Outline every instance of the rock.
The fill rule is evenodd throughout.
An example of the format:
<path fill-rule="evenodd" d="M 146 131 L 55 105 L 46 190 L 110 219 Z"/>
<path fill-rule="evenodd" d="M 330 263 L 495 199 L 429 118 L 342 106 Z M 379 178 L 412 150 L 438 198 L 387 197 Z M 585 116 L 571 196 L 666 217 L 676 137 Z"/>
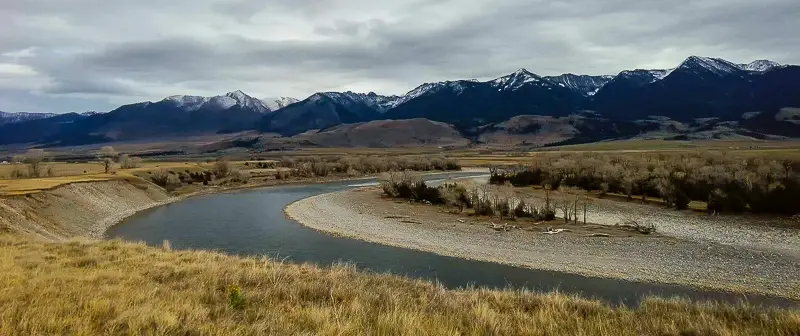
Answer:
<path fill-rule="evenodd" d="M 608 234 L 604 233 L 595 233 L 588 236 L 592 237 L 612 237 Z"/>

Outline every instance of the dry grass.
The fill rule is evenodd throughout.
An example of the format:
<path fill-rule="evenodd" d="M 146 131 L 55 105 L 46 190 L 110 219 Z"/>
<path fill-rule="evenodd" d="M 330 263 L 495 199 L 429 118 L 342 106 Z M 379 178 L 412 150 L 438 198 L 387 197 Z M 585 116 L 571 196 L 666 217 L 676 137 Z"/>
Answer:
<path fill-rule="evenodd" d="M 0 180 L 0 196 L 24 195 L 54 188 L 61 185 L 72 183 L 107 181 L 116 178 L 112 175 L 106 174 L 94 174 L 92 175 L 57 177 L 36 178 L 26 179 Z"/>
<path fill-rule="evenodd" d="M 581 153 L 586 152 L 614 152 L 620 154 L 626 153 L 634 156 L 643 153 L 694 153 L 700 151 L 724 151 L 744 157 L 759 157 L 765 159 L 800 159 L 800 141 L 795 140 L 779 141 L 723 141 L 719 140 L 699 141 L 634 140 L 620 140 L 576 145 L 543 148 L 539 148 L 532 151 L 499 151 L 488 148 L 454 151 L 448 153 L 448 155 L 458 158 L 460 165 L 466 166 L 512 165 L 523 163 L 533 157 L 551 152 Z"/>
<path fill-rule="evenodd" d="M 707 150 L 787 150 L 800 148 L 800 141 L 794 140 L 762 141 L 716 140 L 677 141 L 656 139 L 647 140 L 636 139 L 631 140 L 621 140 L 562 146 L 543 149 L 546 150 L 569 151 L 658 151 L 664 150 L 669 151 L 696 150 L 700 149 Z"/>
<path fill-rule="evenodd" d="M 325 335 L 615 335 L 797 335 L 800 331 L 800 310 L 765 310 L 743 305 L 694 304 L 679 300 L 648 299 L 638 308 L 611 308 L 601 303 L 557 294 L 540 294 L 519 291 L 467 290 L 448 290 L 431 283 L 386 275 L 369 275 L 355 271 L 349 265 L 323 269 L 306 265 L 283 264 L 264 259 L 242 258 L 209 252 L 181 251 L 177 252 L 116 241 L 95 242 L 43 243 L 0 235 L 0 335 L 96 335 L 100 334 L 209 335 L 319 334 Z M 231 298 L 231 285 L 239 288 L 243 298 Z"/>
<path fill-rule="evenodd" d="M 51 189 L 65 184 L 98 181 L 105 181 L 115 179 L 129 179 L 135 176 L 146 178 L 148 172 L 152 173 L 160 171 L 188 171 L 195 172 L 209 170 L 214 163 L 204 162 L 192 162 L 180 161 L 178 162 L 143 162 L 140 167 L 128 169 L 120 169 L 117 164 L 113 174 L 105 174 L 103 166 L 100 162 L 80 163 L 68 163 L 54 162 L 42 164 L 42 171 L 52 171 L 53 177 L 27 178 L 8 178 L 13 170 L 27 171 L 27 165 L 20 164 L 0 165 L 0 196 L 23 195 Z M 244 165 L 245 161 L 232 162 L 234 168 L 250 171 Z"/>
<path fill-rule="evenodd" d="M 100 174 L 104 173 L 104 168 L 102 162 L 98 161 L 97 162 L 79 163 L 51 162 L 43 163 L 42 168 L 43 175 L 50 168 L 54 176 L 59 177 L 75 176 Z M 132 169 L 119 169 L 119 165 L 115 164 L 116 171 L 142 171 L 153 170 L 161 168 L 168 169 L 174 169 L 192 165 L 196 165 L 199 163 L 191 162 L 142 162 L 140 167 Z M 17 169 L 23 172 L 27 172 L 27 165 L 21 164 L 9 164 L 7 165 L 0 165 L 0 178 L 10 178 L 12 170 Z"/>

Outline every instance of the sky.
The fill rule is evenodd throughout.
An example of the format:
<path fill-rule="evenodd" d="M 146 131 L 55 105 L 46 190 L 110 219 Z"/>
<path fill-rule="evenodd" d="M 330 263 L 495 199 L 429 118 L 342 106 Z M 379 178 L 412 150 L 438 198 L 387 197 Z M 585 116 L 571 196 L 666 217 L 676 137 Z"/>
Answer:
<path fill-rule="evenodd" d="M 800 64 L 800 0 L 558 0 L 401 0 L 385 1 L 361 0 L 1 0 L 0 5 L 0 111 L 60 112 L 107 111 L 126 103 L 160 100 L 167 96 L 181 94 L 213 96 L 239 89 L 256 98 L 286 96 L 302 99 L 318 91 L 346 91 L 402 94 L 423 83 L 459 79 L 493 79 L 523 68 L 540 75 L 577 74 L 614 74 L 629 68 L 673 68 L 690 55 L 720 57 L 740 64 L 764 58 L 786 64 Z"/>

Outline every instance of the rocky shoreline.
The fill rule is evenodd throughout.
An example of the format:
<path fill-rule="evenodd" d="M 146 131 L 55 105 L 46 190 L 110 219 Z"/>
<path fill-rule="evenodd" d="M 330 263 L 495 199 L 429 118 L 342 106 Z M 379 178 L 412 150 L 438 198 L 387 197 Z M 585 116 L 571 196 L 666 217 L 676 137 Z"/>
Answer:
<path fill-rule="evenodd" d="M 667 237 L 642 239 L 579 237 L 568 235 L 547 235 L 526 231 L 498 232 L 487 228 L 488 223 L 457 219 L 432 207 L 425 208 L 381 199 L 375 187 L 314 196 L 291 204 L 284 210 L 288 216 L 304 225 L 328 233 L 378 243 L 467 259 L 487 261 L 524 267 L 643 282 L 652 282 L 685 285 L 709 289 L 776 296 L 800 300 L 800 287 L 797 282 L 800 271 L 800 261 L 794 253 L 755 249 L 703 240 L 690 240 L 683 237 Z"/>

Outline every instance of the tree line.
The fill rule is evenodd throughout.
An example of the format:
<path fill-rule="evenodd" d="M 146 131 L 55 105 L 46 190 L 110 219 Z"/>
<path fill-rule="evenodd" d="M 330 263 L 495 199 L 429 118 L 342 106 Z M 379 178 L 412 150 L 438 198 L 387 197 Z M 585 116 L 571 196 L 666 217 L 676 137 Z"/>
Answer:
<path fill-rule="evenodd" d="M 460 165 L 453 159 L 440 156 L 395 156 L 391 157 L 373 156 L 309 156 L 301 157 L 284 157 L 277 162 L 276 167 L 287 168 L 289 170 L 279 170 L 275 173 L 277 179 L 284 179 L 292 177 L 325 177 L 331 175 L 340 175 L 357 176 L 394 171 L 429 171 L 440 170 L 445 171 L 461 169 Z"/>
<path fill-rule="evenodd" d="M 792 159 L 770 159 L 763 157 L 749 157 L 723 152 L 704 151 L 687 153 L 661 153 L 657 154 L 637 153 L 616 154 L 600 153 L 543 154 L 533 157 L 523 165 L 508 167 L 495 167 L 490 169 L 490 183 L 497 184 L 509 183 L 515 186 L 539 185 L 548 190 L 556 190 L 563 185 L 601 193 L 616 193 L 625 195 L 629 200 L 638 197 L 645 201 L 649 197 L 660 198 L 666 206 L 685 210 L 691 201 L 705 201 L 709 212 L 745 212 L 793 215 L 800 211 L 800 161 Z"/>

